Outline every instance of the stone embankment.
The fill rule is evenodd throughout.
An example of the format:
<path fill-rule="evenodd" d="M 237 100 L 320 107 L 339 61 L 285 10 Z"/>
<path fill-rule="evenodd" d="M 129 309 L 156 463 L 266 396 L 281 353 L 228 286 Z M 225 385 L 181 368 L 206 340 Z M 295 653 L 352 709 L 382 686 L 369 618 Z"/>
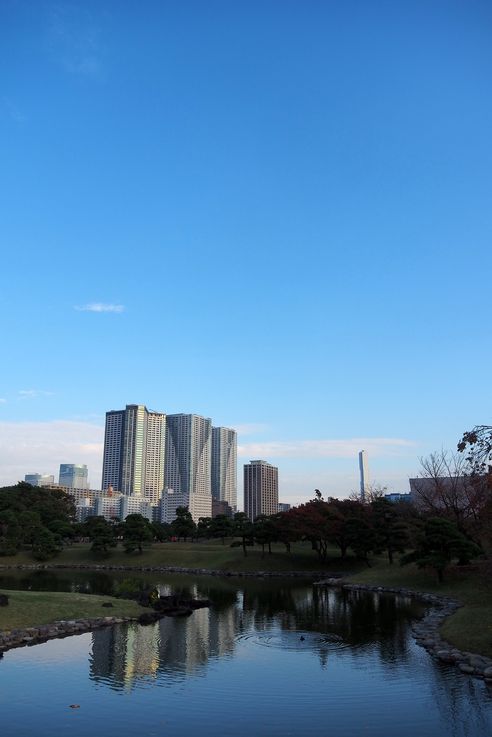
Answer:
<path fill-rule="evenodd" d="M 51 623 L 51 624 L 21 629 L 14 629 L 0 632 L 0 658 L 6 650 L 14 648 L 43 643 L 50 639 L 65 637 L 84 633 L 105 627 L 126 622 L 137 620 L 138 617 L 109 617 L 88 618 L 72 620 L 62 620 Z"/>
<path fill-rule="evenodd" d="M 492 684 L 492 659 L 478 654 L 458 650 L 443 639 L 440 635 L 440 627 L 444 620 L 463 605 L 459 602 L 448 597 L 396 587 L 387 587 L 348 583 L 340 578 L 328 578 L 317 582 L 313 585 L 335 587 L 350 591 L 365 591 L 379 593 L 387 593 L 414 598 L 430 606 L 424 617 L 413 624 L 412 629 L 413 636 L 417 643 L 426 649 L 432 657 L 441 662 L 457 666 L 462 673 L 483 679 L 488 683 Z"/>
<path fill-rule="evenodd" d="M 149 566 L 102 564 L 61 564 L 22 564 L 0 565 L 0 571 L 9 570 L 80 570 L 124 572 L 161 573 L 176 573 L 228 577 L 271 578 L 275 577 L 318 578 L 325 577 L 337 578 L 339 574 L 324 571 L 228 571 L 220 569 L 192 568 L 173 566 Z"/>
<path fill-rule="evenodd" d="M 151 611 L 145 611 L 137 616 L 87 618 L 72 620 L 61 620 L 45 625 L 5 631 L 0 631 L 0 658 L 4 651 L 17 647 L 42 643 L 50 639 L 59 638 L 84 633 L 104 627 L 135 621 L 142 625 L 152 624 L 165 617 L 181 617 L 191 615 L 196 609 L 210 606 L 210 600 L 186 599 L 175 595 L 158 597 L 155 601 L 142 603 L 143 607 L 150 607 Z M 102 603 L 102 607 L 113 607 L 112 602 Z"/>

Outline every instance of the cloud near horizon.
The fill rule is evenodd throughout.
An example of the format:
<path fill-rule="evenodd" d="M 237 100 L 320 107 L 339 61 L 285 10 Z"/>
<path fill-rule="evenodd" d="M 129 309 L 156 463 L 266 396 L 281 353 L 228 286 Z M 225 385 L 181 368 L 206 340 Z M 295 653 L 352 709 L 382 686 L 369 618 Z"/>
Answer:
<path fill-rule="evenodd" d="M 238 446 L 238 456 L 250 458 L 346 458 L 355 457 L 361 449 L 365 449 L 372 457 L 385 456 L 405 455 L 405 450 L 414 448 L 416 443 L 410 440 L 397 438 L 351 438 L 347 439 L 339 439 L 284 441 L 269 441 L 262 443 L 256 443 L 242 444 Z"/>
<path fill-rule="evenodd" d="M 24 479 L 25 474 L 34 473 L 53 474 L 57 482 L 60 463 L 76 463 L 87 464 L 92 488 L 99 488 L 101 475 L 104 432 L 104 426 L 85 422 L 59 420 L 48 422 L 0 422 L 0 486 L 11 484 Z"/>
<path fill-rule="evenodd" d="M 120 304 L 104 303 L 99 303 L 89 303 L 85 305 L 77 306 L 74 307 L 75 310 L 80 311 L 99 313 L 121 313 L 125 310 L 125 306 Z"/>
<path fill-rule="evenodd" d="M 272 461 L 278 458 L 300 459 L 300 463 L 295 468 L 280 464 L 280 500 L 298 503 L 312 497 L 312 489 L 319 488 L 327 495 L 345 496 L 358 486 L 357 452 L 364 447 L 371 458 L 381 457 L 392 458 L 413 456 L 414 443 L 410 440 L 395 438 L 349 438 L 351 439 L 283 441 L 242 444 L 237 448 L 240 460 L 263 457 Z M 57 482 L 60 463 L 86 463 L 89 470 L 89 478 L 92 488 L 99 488 L 101 479 L 104 433 L 104 424 L 79 420 L 56 420 L 37 422 L 0 422 L 0 486 L 14 484 L 23 479 L 26 473 L 53 474 Z M 374 480 L 389 485 L 391 490 L 406 490 L 411 469 L 390 468 L 374 475 Z M 309 460 L 314 458 L 334 458 L 349 459 L 350 465 L 343 470 L 332 468 L 329 463 L 325 468 L 314 469 L 302 464 L 302 459 Z M 241 466 L 238 462 L 238 500 L 241 505 L 242 498 Z"/>

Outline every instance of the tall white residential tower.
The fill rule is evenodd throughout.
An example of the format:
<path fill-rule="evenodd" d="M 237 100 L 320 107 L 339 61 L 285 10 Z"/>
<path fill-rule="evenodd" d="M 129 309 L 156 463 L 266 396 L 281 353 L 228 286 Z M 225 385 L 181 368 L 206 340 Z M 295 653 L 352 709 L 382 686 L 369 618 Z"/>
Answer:
<path fill-rule="evenodd" d="M 106 412 L 105 435 L 102 480 L 102 489 L 106 489 L 110 486 L 116 491 L 120 491 L 126 495 L 137 495 L 143 497 L 153 504 L 157 504 L 164 486 L 165 428 L 165 414 L 151 411 L 143 405 L 127 405 L 124 410 Z"/>
<path fill-rule="evenodd" d="M 237 434 L 235 430 L 223 427 L 212 427 L 212 469 L 211 488 L 212 496 L 214 500 L 226 502 L 231 508 L 235 512 L 237 508 Z"/>
<path fill-rule="evenodd" d="M 211 462 L 212 430 L 211 419 L 192 414 L 175 414 L 166 416 L 166 426 L 165 489 L 172 489 L 177 498 L 188 500 L 187 506 L 195 522 L 201 517 L 210 517 L 212 513 L 211 478 Z"/>

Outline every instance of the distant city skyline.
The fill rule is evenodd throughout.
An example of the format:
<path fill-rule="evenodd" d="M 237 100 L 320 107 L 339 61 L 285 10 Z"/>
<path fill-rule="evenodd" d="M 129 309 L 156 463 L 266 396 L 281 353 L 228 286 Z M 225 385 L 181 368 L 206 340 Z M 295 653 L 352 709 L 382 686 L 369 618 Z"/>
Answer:
<path fill-rule="evenodd" d="M 476 316 L 487 314 L 491 273 L 492 109 L 492 4 L 480 2 L 285 2 L 274 0 L 210 4 L 192 0 L 184 4 L 149 1 L 147 14 L 131 3 L 73 1 L 69 3 L 0 3 L 0 59 L 4 72 L 0 99 L 1 181 L 2 308 L 0 315 L 3 360 L 0 393 L 0 484 L 15 483 L 27 473 L 56 474 L 60 463 L 87 464 L 92 485 L 100 485 L 106 408 L 126 406 L 128 398 L 172 414 L 192 412 L 238 431 L 238 467 L 253 458 L 264 458 L 278 467 L 282 501 L 293 503 L 310 499 L 316 487 L 326 496 L 345 497 L 359 489 L 358 451 L 367 450 L 372 482 L 402 493 L 420 468 L 418 458 L 442 448 L 454 450 L 464 430 L 491 422 L 492 408 L 485 391 L 492 349 Z"/>

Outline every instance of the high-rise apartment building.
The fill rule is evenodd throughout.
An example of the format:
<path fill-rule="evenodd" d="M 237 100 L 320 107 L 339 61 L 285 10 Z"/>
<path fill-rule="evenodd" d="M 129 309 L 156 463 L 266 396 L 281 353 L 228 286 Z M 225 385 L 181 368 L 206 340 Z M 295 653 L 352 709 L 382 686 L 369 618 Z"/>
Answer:
<path fill-rule="evenodd" d="M 157 504 L 164 486 L 165 428 L 165 414 L 151 411 L 143 405 L 127 405 L 124 410 L 106 412 L 105 435 L 102 480 L 102 489 L 106 489 L 110 486 L 126 495 L 137 495 L 146 498 L 153 504 Z"/>
<path fill-rule="evenodd" d="M 222 502 L 226 502 L 234 512 L 237 508 L 237 434 L 235 430 L 223 427 L 212 427 L 212 464 L 211 491 L 213 499 Z"/>
<path fill-rule="evenodd" d="M 272 515 L 278 513 L 278 468 L 263 460 L 253 460 L 248 464 L 244 464 L 244 511 L 250 520 L 254 521 L 257 516 L 262 515 Z"/>
<path fill-rule="evenodd" d="M 211 479 L 211 458 L 212 428 L 210 419 L 191 414 L 173 414 L 166 417 L 165 487 L 173 490 L 178 499 L 188 498 L 187 506 L 195 522 L 201 517 L 210 517 L 212 512 Z"/>
<path fill-rule="evenodd" d="M 86 464 L 60 464 L 59 475 L 59 485 L 66 487 L 80 489 L 89 489 L 88 476 L 88 469 Z"/>

